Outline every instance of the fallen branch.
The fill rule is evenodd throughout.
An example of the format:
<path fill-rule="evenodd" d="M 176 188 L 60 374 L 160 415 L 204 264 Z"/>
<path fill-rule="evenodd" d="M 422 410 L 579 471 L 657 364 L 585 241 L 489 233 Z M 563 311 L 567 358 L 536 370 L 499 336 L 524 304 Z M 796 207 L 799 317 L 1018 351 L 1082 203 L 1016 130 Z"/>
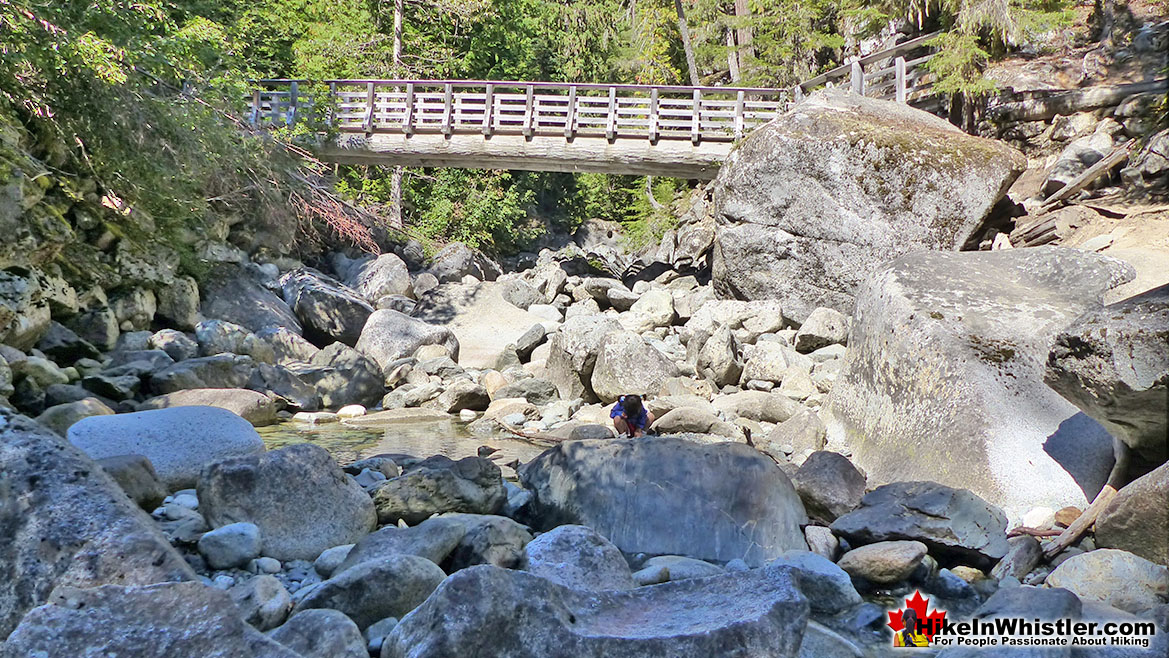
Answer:
<path fill-rule="evenodd" d="M 1021 526 L 1010 530 L 1007 534 L 1008 538 L 1024 535 L 1035 537 L 1052 537 L 1060 535 L 1063 531 L 1054 529 L 1046 530 Z"/>
<path fill-rule="evenodd" d="M 1097 518 L 1117 494 L 1117 489 L 1108 483 L 1100 492 L 1085 511 L 1052 542 L 1045 547 L 1044 554 L 1046 558 L 1050 559 L 1077 541 L 1094 523 Z"/>

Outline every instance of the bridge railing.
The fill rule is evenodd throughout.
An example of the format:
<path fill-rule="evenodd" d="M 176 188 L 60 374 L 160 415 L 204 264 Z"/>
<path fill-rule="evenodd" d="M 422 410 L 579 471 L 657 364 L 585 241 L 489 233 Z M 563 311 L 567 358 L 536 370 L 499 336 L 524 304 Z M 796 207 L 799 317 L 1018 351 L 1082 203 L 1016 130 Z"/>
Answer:
<path fill-rule="evenodd" d="M 906 60 L 905 55 L 928 48 L 927 43 L 943 33 L 939 31 L 914 38 L 887 49 L 876 52 L 807 80 L 797 85 L 801 92 L 807 92 L 821 85 L 830 84 L 847 84 L 857 93 L 876 98 L 919 105 L 933 95 L 932 89 L 934 77 L 925 65 L 937 54 L 932 52 Z M 876 67 L 883 63 L 887 64 L 881 68 Z"/>
<path fill-rule="evenodd" d="M 334 80 L 324 82 L 329 88 L 329 122 L 339 131 L 367 133 L 521 135 L 528 138 L 553 134 L 570 140 L 576 137 L 641 138 L 650 140 L 733 141 L 784 112 L 792 96 L 789 89 L 659 86 L 492 81 Z M 248 103 L 253 125 L 292 124 L 313 106 L 313 100 L 302 92 L 305 80 L 260 80 Z"/>

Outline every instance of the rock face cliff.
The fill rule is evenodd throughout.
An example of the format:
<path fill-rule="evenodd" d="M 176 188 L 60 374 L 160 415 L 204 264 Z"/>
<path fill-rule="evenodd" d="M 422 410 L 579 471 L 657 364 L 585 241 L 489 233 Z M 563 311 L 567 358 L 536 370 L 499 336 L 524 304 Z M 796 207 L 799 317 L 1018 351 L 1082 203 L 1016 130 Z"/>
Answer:
<path fill-rule="evenodd" d="M 957 250 L 975 236 L 991 209 L 1026 165 L 1022 154 L 1001 143 L 970 136 L 939 118 L 901 104 L 865 98 L 848 92 L 833 91 L 816 94 L 770 124 L 753 132 L 732 154 L 714 183 L 710 212 L 717 224 L 713 240 L 712 276 L 719 296 L 749 300 L 783 298 L 785 314 L 800 324 L 819 305 L 850 313 L 856 287 L 882 264 L 902 254 L 920 250 Z"/>

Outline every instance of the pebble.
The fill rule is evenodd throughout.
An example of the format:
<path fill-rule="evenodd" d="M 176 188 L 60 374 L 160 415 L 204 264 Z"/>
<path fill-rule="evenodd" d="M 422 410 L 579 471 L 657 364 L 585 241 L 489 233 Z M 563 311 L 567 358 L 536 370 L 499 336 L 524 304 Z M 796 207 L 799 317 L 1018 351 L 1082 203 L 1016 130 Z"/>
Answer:
<path fill-rule="evenodd" d="M 211 584 L 214 587 L 225 590 L 230 588 L 236 583 L 235 578 L 225 574 L 220 574 L 215 576 Z"/>
<path fill-rule="evenodd" d="M 275 574 L 281 572 L 282 566 L 280 561 L 270 557 L 261 557 L 253 560 L 249 565 L 249 571 L 262 574 Z"/>
<path fill-rule="evenodd" d="M 478 414 L 474 410 L 468 409 L 461 409 L 459 413 L 460 420 L 467 422 L 474 421 Z"/>
<path fill-rule="evenodd" d="M 323 424 L 335 422 L 339 420 L 337 414 L 329 412 L 298 412 L 292 416 L 292 421 L 313 424 Z"/>
<path fill-rule="evenodd" d="M 173 497 L 172 503 L 179 506 L 192 510 L 198 509 L 199 505 L 197 496 L 192 490 L 178 493 Z"/>

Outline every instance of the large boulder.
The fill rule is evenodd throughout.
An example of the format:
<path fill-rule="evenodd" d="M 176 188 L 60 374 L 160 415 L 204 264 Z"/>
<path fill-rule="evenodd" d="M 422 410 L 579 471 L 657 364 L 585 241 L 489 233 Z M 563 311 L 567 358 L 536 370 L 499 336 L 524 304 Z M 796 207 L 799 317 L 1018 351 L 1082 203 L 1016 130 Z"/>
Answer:
<path fill-rule="evenodd" d="M 580 592 L 531 574 L 484 565 L 460 571 L 445 581 L 425 603 L 403 620 L 386 639 L 381 658 L 418 658 L 443 655 L 496 656 L 531 658 L 559 655 L 587 658 L 627 658 L 655 656 L 682 658 L 777 656 L 796 656 L 808 617 L 808 603 L 796 588 L 789 568 L 777 567 L 727 574 L 705 579 L 686 580 L 624 592 Z"/>
<path fill-rule="evenodd" d="M 460 282 L 464 276 L 470 275 L 481 281 L 494 281 L 502 272 L 500 266 L 482 253 L 459 242 L 455 242 L 448 245 L 435 254 L 427 271 L 435 277 L 441 283 Z"/>
<path fill-rule="evenodd" d="M 263 441 L 249 422 L 228 410 L 203 405 L 152 410 L 108 416 L 91 416 L 72 425 L 66 435 L 70 442 L 94 459 L 135 454 L 144 456 L 150 460 L 163 483 L 171 490 L 193 487 L 205 466 L 221 460 L 264 452 Z"/>
<path fill-rule="evenodd" d="M 931 482 L 899 482 L 880 487 L 861 498 L 859 508 L 836 519 L 831 526 L 834 533 L 846 538 L 854 545 L 897 540 L 921 541 L 936 554 L 983 565 L 993 563 L 1007 554 L 1009 547 L 1006 536 L 1007 520 L 1002 511 L 968 491 L 955 489 Z"/>
<path fill-rule="evenodd" d="M 603 403 L 612 403 L 622 395 L 635 394 L 644 397 L 657 392 L 664 381 L 678 374 L 678 369 L 668 357 L 637 334 L 625 331 L 610 333 L 604 336 L 598 349 L 597 358 L 591 380 L 592 389 Z"/>
<path fill-rule="evenodd" d="M 275 362 L 275 354 L 271 345 L 243 327 L 223 320 L 208 320 L 196 324 L 195 333 L 201 355 L 208 356 L 224 353 L 231 353 L 251 356 L 256 362 Z"/>
<path fill-rule="evenodd" d="M 276 400 L 262 393 L 246 389 L 224 388 L 205 388 L 179 391 L 155 397 L 145 401 L 138 406 L 138 411 L 179 407 L 206 406 L 225 409 L 240 416 L 255 426 L 264 426 L 276 422 L 277 405 Z"/>
<path fill-rule="evenodd" d="M 724 562 L 739 557 L 751 565 L 759 565 L 787 550 L 807 548 L 799 526 L 806 521 L 804 508 L 789 480 L 772 460 L 747 446 L 735 443 L 701 444 L 670 438 L 644 438 L 640 439 L 568 441 L 550 449 L 519 469 L 520 479 L 533 493 L 533 515 L 538 526 L 548 528 L 567 523 L 590 526 L 628 553 L 671 554 Z"/>
<path fill-rule="evenodd" d="M 218 355 L 186 359 L 153 373 L 150 377 L 150 388 L 157 394 L 165 394 L 188 389 L 211 388 L 242 388 L 246 386 L 252 374 L 254 363 L 250 357 L 231 354 L 216 354 Z"/>
<path fill-rule="evenodd" d="M 916 480 L 932 480 L 971 491 L 1003 509 L 1012 519 L 1039 505 L 1057 509 L 1070 505 L 1082 508 L 1101 490 L 1114 464 L 1112 439 L 1105 430 L 1044 384 L 1047 356 L 1056 335 L 1087 310 L 1100 308 L 1103 293 L 1131 276 L 1131 268 L 1110 258 L 1067 248 L 1040 247 L 986 252 L 920 252 L 894 260 L 870 278 L 858 295 L 846 356 L 827 403 L 829 446 L 844 444 L 852 450 L 852 460 L 876 483 Z"/>
<path fill-rule="evenodd" d="M 1169 568 L 1124 551 L 1113 549 L 1100 549 L 1075 555 L 1063 561 L 1047 577 L 1045 584 L 1049 587 L 1069 589 L 1083 600 L 1099 601 L 1120 609 L 1137 614 L 1145 612 L 1169 600 Z"/>
<path fill-rule="evenodd" d="M 397 523 L 400 519 L 411 525 L 416 524 L 437 513 L 458 512 L 477 514 L 493 514 L 499 511 L 507 498 L 499 467 L 489 460 L 478 457 L 469 457 L 456 461 L 435 455 L 401 476 L 387 480 L 374 491 L 373 498 L 379 523 Z"/>
<path fill-rule="evenodd" d="M 305 610 L 322 608 L 333 609 L 345 613 L 362 629 L 387 617 L 402 617 L 424 602 L 445 577 L 445 572 L 431 561 L 414 555 L 393 555 L 361 563 L 340 573 L 316 587 L 295 605 L 293 615 Z"/>
<path fill-rule="evenodd" d="M 540 535 L 527 544 L 521 569 L 573 590 L 598 591 L 628 590 L 635 586 L 629 566 L 618 548 L 591 528 L 571 524 L 557 527 L 546 533 Z"/>
<path fill-rule="evenodd" d="M 1169 459 L 1169 348 L 1169 284 L 1121 302 L 1090 311 L 1058 335 L 1048 357 L 1045 381 L 1054 389 L 1102 425 L 1112 434 L 1154 465 Z"/>
<path fill-rule="evenodd" d="M 380 298 L 389 295 L 409 295 L 411 291 L 411 281 L 407 265 L 396 255 L 387 253 L 353 266 L 347 273 L 345 283 L 372 304 Z"/>
<path fill-rule="evenodd" d="M 284 274 L 280 281 L 284 300 L 291 307 L 303 324 L 305 337 L 321 346 L 337 341 L 351 346 L 356 343 L 368 318 L 374 311 L 373 307 L 355 291 L 311 268 L 300 268 Z"/>
<path fill-rule="evenodd" d="M 351 404 L 360 404 L 372 407 L 385 393 L 385 381 L 378 363 L 367 355 L 338 341 L 322 349 L 313 358 L 310 367 L 292 366 L 291 371 L 304 381 L 315 386 L 325 407 L 336 408 Z"/>
<path fill-rule="evenodd" d="M 97 398 L 87 397 L 80 400 L 55 405 L 48 408 L 36 418 L 37 422 L 51 429 L 61 436 L 66 436 L 68 429 L 77 422 L 87 417 L 99 415 L 113 415 L 115 412 Z"/>
<path fill-rule="evenodd" d="M 395 555 L 414 555 L 428 559 L 440 566 L 460 543 L 466 534 L 466 526 L 458 520 L 448 517 L 441 516 L 427 519 L 417 525 L 403 528 L 391 524 L 371 533 L 357 542 L 333 572 L 333 576 L 361 563 Z"/>
<path fill-rule="evenodd" d="M 368 658 L 369 654 L 366 643 L 358 626 L 344 614 L 336 610 L 328 609 L 316 609 L 303 611 L 270 633 L 269 637 L 295 652 L 303 658 Z"/>
<path fill-rule="evenodd" d="M 198 496 L 201 512 L 213 529 L 234 523 L 249 522 L 259 527 L 263 543 L 262 554 L 282 560 L 314 560 L 323 551 L 336 545 L 356 543 L 374 528 L 376 520 L 372 502 L 363 489 L 338 466 L 324 449 L 312 444 L 298 444 L 263 454 L 222 460 L 207 467 L 198 482 Z"/>
<path fill-rule="evenodd" d="M 301 323 L 288 305 L 280 296 L 265 287 L 246 270 L 235 265 L 218 265 L 203 278 L 201 312 L 204 317 L 225 320 L 244 327 L 250 331 L 257 332 L 268 327 L 284 327 L 296 334 L 302 333 Z"/>
<path fill-rule="evenodd" d="M 0 411 L 0 637 L 7 637 L 28 610 L 46 603 L 57 586 L 92 587 L 107 584 L 143 585 L 153 583 L 197 579 L 195 574 L 143 511 L 127 498 L 116 482 L 83 453 L 58 436 L 23 417 Z"/>
<path fill-rule="evenodd" d="M 449 328 L 424 321 L 390 309 L 383 309 L 374 312 L 369 318 L 355 347 L 359 351 L 373 359 L 383 369 L 399 358 L 410 356 L 420 347 L 427 345 L 440 345 L 446 347 L 452 359 L 458 359 L 460 352 L 460 343 Z"/>
<path fill-rule="evenodd" d="M 75 656 L 134 656 L 138 658 L 296 658 L 300 656 L 271 640 L 243 621 L 228 593 L 197 583 L 166 583 L 141 587 L 109 585 L 87 589 L 66 588 L 56 593 L 51 602 L 30 612 L 8 639 L 7 647 L 13 656 L 40 656 L 46 658 L 63 658 Z"/>
<path fill-rule="evenodd" d="M 1098 546 L 1125 550 L 1162 565 L 1169 566 L 1169 509 L 1169 463 L 1166 463 L 1122 488 L 1097 519 L 1095 526 L 1095 539 Z"/>
<path fill-rule="evenodd" d="M 498 358 L 509 344 L 517 344 L 520 338 L 534 325 L 542 321 L 540 316 L 516 307 L 504 297 L 505 285 L 491 281 L 474 284 L 443 285 L 423 296 L 414 311 L 413 316 L 428 323 L 445 326 L 453 335 L 458 348 L 451 356 L 467 367 L 488 368 L 495 367 Z"/>
<path fill-rule="evenodd" d="M 607 316 L 591 315 L 568 318 L 549 342 L 549 354 L 546 364 L 546 378 L 556 386 L 562 399 L 582 398 L 587 402 L 594 402 L 598 400 L 591 383 L 593 373 L 604 337 L 611 332 L 622 330 L 618 321 Z"/>
<path fill-rule="evenodd" d="M 714 184 L 711 212 L 719 224 L 713 248 L 712 280 L 720 296 L 741 299 L 780 298 L 787 316 L 800 323 L 817 307 L 827 307 L 849 313 L 855 290 L 867 276 L 892 257 L 920 250 L 957 250 L 975 236 L 985 217 L 1026 165 L 1023 155 L 1000 142 L 969 136 L 946 121 L 903 104 L 872 99 L 841 91 L 819 92 L 769 124 L 755 131 L 729 156 Z"/>

